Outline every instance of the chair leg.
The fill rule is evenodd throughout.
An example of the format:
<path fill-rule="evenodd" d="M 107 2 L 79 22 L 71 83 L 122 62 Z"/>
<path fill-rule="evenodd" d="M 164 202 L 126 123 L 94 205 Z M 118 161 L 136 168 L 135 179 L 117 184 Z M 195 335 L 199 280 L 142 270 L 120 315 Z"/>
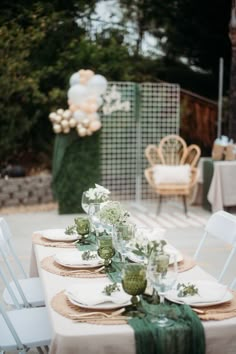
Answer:
<path fill-rule="evenodd" d="M 187 196 L 183 195 L 183 202 L 185 215 L 188 216 L 187 204 L 186 197 Z"/>
<path fill-rule="evenodd" d="M 157 209 L 157 215 L 159 215 L 161 210 L 162 196 L 163 195 L 159 195 Z"/>

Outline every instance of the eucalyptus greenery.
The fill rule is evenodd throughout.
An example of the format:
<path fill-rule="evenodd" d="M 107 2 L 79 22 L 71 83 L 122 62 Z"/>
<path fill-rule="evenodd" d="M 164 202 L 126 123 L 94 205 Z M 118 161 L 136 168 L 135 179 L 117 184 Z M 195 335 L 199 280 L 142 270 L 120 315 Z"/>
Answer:
<path fill-rule="evenodd" d="M 179 283 L 177 286 L 177 290 L 179 290 L 178 294 L 177 295 L 178 297 L 182 297 L 191 296 L 198 294 L 198 287 L 197 289 L 196 285 L 188 283 L 189 284 Z"/>
<path fill-rule="evenodd" d="M 135 249 L 131 251 L 138 256 L 143 256 L 147 258 L 149 258 L 150 257 L 152 253 L 164 253 L 164 246 L 166 245 L 166 241 L 164 240 L 160 240 L 159 242 L 155 241 L 149 241 L 147 244 L 143 245 L 136 242 L 135 247 Z"/>
<path fill-rule="evenodd" d="M 95 259 L 97 258 L 97 254 L 93 252 L 89 251 L 84 251 L 82 254 L 82 260 L 88 260 Z"/>
<path fill-rule="evenodd" d="M 103 293 L 104 293 L 109 296 L 111 296 L 112 292 L 119 291 L 120 291 L 120 287 L 119 284 L 115 283 L 105 286 L 104 291 L 103 289 Z"/>

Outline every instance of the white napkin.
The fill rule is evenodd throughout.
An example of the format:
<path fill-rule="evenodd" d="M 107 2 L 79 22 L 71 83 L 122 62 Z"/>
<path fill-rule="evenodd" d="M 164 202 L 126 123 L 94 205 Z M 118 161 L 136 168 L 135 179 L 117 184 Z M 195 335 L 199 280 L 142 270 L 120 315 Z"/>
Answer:
<path fill-rule="evenodd" d="M 190 282 L 190 284 L 194 284 L 198 289 L 198 294 L 197 294 L 193 296 L 189 296 L 181 297 L 177 296 L 179 290 L 172 290 L 167 293 L 167 298 L 172 299 L 170 300 L 176 301 L 174 300 L 187 304 L 191 305 L 199 303 L 210 303 L 217 302 L 221 301 L 224 297 L 227 291 L 227 287 L 224 285 L 211 281 L 198 281 L 194 282 Z M 187 282 L 183 284 L 187 284 Z"/>
<path fill-rule="evenodd" d="M 104 303 L 112 303 L 120 305 L 126 304 L 128 303 L 130 299 L 130 295 L 126 294 L 122 289 L 122 288 L 118 291 L 112 292 L 110 296 L 106 295 L 103 291 L 106 285 L 109 285 L 109 283 L 102 286 L 100 285 L 102 284 L 96 285 L 83 287 L 76 284 L 75 284 L 66 290 L 66 294 L 73 300 L 86 306 L 95 306 Z"/>
<path fill-rule="evenodd" d="M 69 235 L 65 234 L 65 229 L 47 229 L 45 230 L 38 231 L 35 233 L 37 233 L 48 239 L 53 240 L 72 240 L 78 237 L 74 233 L 73 235 Z"/>
<path fill-rule="evenodd" d="M 103 263 L 102 259 L 98 257 L 96 252 L 89 252 L 92 254 L 96 255 L 96 258 L 91 259 L 87 260 L 83 260 L 82 257 L 83 252 L 79 251 L 74 251 L 74 250 L 70 252 L 62 252 L 54 255 L 54 257 L 55 261 L 63 265 L 80 266 L 90 266 L 90 267 L 99 265 L 103 264 Z"/>

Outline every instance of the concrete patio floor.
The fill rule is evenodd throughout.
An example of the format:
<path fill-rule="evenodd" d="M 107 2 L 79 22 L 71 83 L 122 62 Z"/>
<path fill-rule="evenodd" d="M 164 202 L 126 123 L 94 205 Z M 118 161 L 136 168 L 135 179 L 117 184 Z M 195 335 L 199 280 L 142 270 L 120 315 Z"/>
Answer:
<path fill-rule="evenodd" d="M 143 201 L 139 203 L 131 202 L 121 202 L 130 212 L 132 221 L 138 224 L 144 225 L 148 225 L 154 228 L 159 227 L 165 229 L 165 236 L 175 247 L 179 249 L 185 254 L 192 256 L 204 231 L 204 226 L 209 218 L 211 213 L 198 206 L 190 206 L 187 218 L 183 211 L 182 204 L 175 202 L 168 202 L 163 205 L 160 215 L 156 216 L 156 202 L 152 201 Z M 13 234 L 13 241 L 17 252 L 27 272 L 29 268 L 31 249 L 31 236 L 34 231 L 51 228 L 64 228 L 72 224 L 76 214 L 59 215 L 55 205 L 54 210 L 44 211 L 37 211 L 17 212 L 17 208 L 14 213 L 0 213 L 7 221 Z M 212 238 L 205 245 L 198 263 L 211 274 L 216 276 L 219 272 L 226 256 L 230 249 L 228 246 Z M 236 254 L 224 278 L 224 283 L 229 284 L 235 275 Z"/>

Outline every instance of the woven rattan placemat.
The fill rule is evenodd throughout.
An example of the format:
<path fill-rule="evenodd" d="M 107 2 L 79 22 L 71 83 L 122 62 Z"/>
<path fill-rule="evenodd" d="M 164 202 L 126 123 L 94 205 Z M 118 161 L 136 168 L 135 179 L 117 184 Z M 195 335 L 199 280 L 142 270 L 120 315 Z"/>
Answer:
<path fill-rule="evenodd" d="M 78 306 L 72 304 L 68 299 L 64 291 L 61 291 L 52 298 L 51 303 L 52 308 L 58 313 L 63 316 L 77 322 L 84 322 L 94 324 L 114 325 L 121 324 L 127 324 L 127 317 L 120 315 L 125 309 L 117 309 L 112 311 L 110 310 L 96 311 L 82 308 Z"/>

